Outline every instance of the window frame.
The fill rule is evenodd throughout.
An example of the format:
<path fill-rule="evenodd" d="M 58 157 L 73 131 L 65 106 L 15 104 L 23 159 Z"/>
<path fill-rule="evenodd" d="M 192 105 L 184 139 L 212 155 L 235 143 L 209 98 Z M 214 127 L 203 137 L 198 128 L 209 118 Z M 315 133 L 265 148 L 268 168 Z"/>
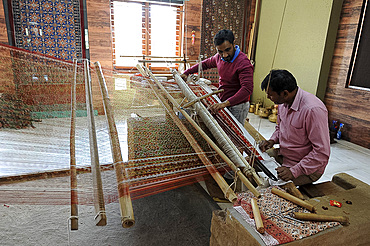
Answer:
<path fill-rule="evenodd" d="M 358 63 L 357 61 L 357 57 L 359 50 L 360 45 L 364 45 L 365 40 L 362 44 L 361 42 L 362 32 L 364 27 L 365 17 L 370 18 L 370 16 L 366 16 L 368 8 L 370 8 L 368 5 L 368 0 L 364 0 L 362 7 L 361 12 L 359 23 L 355 40 L 354 45 L 353 53 L 351 59 L 349 70 L 346 83 L 346 88 L 370 91 L 370 81 L 368 85 L 363 86 L 351 85 L 353 77 L 354 72 Z M 366 20 L 369 21 L 369 19 Z M 369 28 L 368 25 L 367 28 Z"/>
<path fill-rule="evenodd" d="M 184 31 L 183 22 L 183 4 L 173 4 L 157 2 L 149 1 L 124 1 L 122 2 L 138 3 L 142 5 L 142 55 L 138 56 L 133 56 L 139 58 L 143 58 L 139 61 L 148 60 L 147 62 L 141 62 L 153 71 L 160 72 L 164 71 L 168 71 L 172 68 L 178 69 L 179 63 L 170 62 L 171 66 L 159 66 L 151 67 L 150 59 L 155 58 L 151 56 L 151 35 L 150 10 L 150 5 L 169 5 L 173 6 L 177 8 L 176 21 L 176 46 L 175 57 L 161 57 L 164 59 L 174 60 L 179 61 L 183 60 L 182 56 L 183 36 L 183 29 Z M 132 66 L 117 66 L 117 59 L 115 38 L 114 11 L 113 3 L 120 0 L 111 0 L 111 16 L 112 38 L 113 62 L 113 66 L 115 70 L 118 70 L 133 73 L 137 72 L 136 68 Z"/>

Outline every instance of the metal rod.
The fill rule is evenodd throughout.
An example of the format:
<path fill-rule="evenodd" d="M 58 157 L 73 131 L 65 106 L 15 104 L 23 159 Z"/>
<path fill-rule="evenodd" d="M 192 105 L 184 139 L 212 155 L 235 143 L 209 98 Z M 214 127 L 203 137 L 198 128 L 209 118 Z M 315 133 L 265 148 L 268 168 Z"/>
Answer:
<path fill-rule="evenodd" d="M 145 63 L 185 63 L 189 61 L 179 60 L 181 61 L 165 60 L 138 60 L 138 62 Z"/>

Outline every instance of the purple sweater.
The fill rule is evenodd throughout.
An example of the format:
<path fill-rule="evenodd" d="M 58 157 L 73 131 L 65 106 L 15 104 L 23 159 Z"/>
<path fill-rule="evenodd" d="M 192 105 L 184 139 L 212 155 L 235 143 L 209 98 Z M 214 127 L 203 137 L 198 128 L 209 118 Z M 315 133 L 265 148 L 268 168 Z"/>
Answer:
<path fill-rule="evenodd" d="M 246 55 L 244 53 L 240 52 L 237 56 L 233 62 L 227 62 L 222 60 L 220 55 L 217 54 L 201 62 L 203 70 L 217 67 L 219 75 L 219 89 L 224 89 L 224 92 L 219 94 L 222 102 L 228 100 L 230 103 L 230 107 L 241 103 L 248 102 L 253 91 L 253 67 Z M 198 72 L 198 63 L 185 71 L 184 74 L 189 75 Z"/>

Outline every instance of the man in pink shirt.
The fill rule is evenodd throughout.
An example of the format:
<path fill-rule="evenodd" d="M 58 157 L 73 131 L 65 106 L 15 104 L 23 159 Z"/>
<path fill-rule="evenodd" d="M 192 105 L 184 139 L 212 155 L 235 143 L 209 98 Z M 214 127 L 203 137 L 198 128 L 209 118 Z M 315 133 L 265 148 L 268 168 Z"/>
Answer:
<path fill-rule="evenodd" d="M 221 30 L 214 36 L 214 44 L 217 50 L 217 54 L 201 62 L 203 70 L 217 67 L 219 75 L 219 89 L 224 89 L 224 92 L 220 93 L 220 97 L 221 103 L 214 104 L 209 107 L 211 113 L 216 114 L 221 109 L 227 107 L 230 111 L 243 125 L 249 111 L 249 104 L 250 96 L 253 91 L 253 67 L 246 55 L 242 52 L 240 50 L 238 45 L 234 45 L 234 36 L 231 30 Z M 188 75 L 198 72 L 198 63 L 185 71 L 181 76 L 185 81 Z"/>
<path fill-rule="evenodd" d="M 328 162 L 330 154 L 330 141 L 328 123 L 328 113 L 326 108 L 322 101 L 314 95 L 303 90 L 297 86 L 296 80 L 292 74 L 286 70 L 272 70 L 261 83 L 261 88 L 266 91 L 268 98 L 276 104 L 279 104 L 276 130 L 268 141 L 264 141 L 259 145 L 262 151 L 272 148 L 274 144 L 280 144 L 280 154 L 283 157 L 282 166 L 277 168 L 278 177 L 284 181 L 292 180 L 295 185 L 301 185 L 311 183 L 319 179 L 322 175 Z"/>

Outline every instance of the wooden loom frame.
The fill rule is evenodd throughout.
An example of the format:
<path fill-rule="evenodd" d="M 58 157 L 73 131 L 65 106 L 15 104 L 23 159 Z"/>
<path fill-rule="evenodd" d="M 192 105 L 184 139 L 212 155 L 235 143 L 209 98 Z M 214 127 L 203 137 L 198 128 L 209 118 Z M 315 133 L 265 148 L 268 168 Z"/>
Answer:
<path fill-rule="evenodd" d="M 166 96 L 169 101 L 179 110 L 190 123 L 202 136 L 210 145 L 214 149 L 236 174 L 247 188 L 258 198 L 262 196 L 259 192 L 250 182 L 244 175 L 242 171 L 230 160 L 228 156 L 224 154 L 222 150 L 216 145 L 198 125 L 188 114 L 176 101 L 166 90 L 163 86 L 146 67 L 141 66 L 137 64 L 137 67 L 144 77 L 150 78 L 150 79 L 154 80 L 156 84 L 162 91 Z M 200 102 L 196 102 L 195 104 L 200 104 Z"/>
<path fill-rule="evenodd" d="M 154 85 L 158 85 L 160 87 L 161 91 L 165 93 L 168 100 L 173 104 L 177 104 L 175 100 L 172 96 L 168 94 L 164 88 L 156 78 L 150 73 L 152 72 L 147 73 L 147 68 L 143 66 L 137 65 L 138 69 L 143 76 L 153 80 L 155 84 L 150 83 L 151 88 L 155 91 L 156 95 L 166 109 L 172 119 L 179 128 L 183 133 L 186 138 L 196 152 L 211 175 L 219 186 L 223 192 L 225 196 L 229 201 L 234 202 L 237 200 L 237 196 L 235 194 L 223 178 L 219 172 L 208 158 L 195 139 L 186 127 L 174 112 L 171 106 L 162 95 L 161 96 L 159 90 L 154 88 Z M 185 111 L 183 113 L 187 115 Z"/>

